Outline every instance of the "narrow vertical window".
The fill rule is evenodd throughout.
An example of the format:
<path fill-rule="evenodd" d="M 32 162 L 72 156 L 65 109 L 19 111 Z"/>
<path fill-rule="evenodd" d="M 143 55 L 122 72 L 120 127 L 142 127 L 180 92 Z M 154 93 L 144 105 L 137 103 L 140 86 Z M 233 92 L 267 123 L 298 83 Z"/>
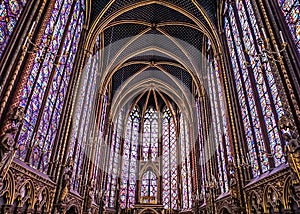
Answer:
<path fill-rule="evenodd" d="M 163 140 L 162 144 L 163 150 L 162 159 L 163 157 L 163 164 L 162 168 L 163 174 L 163 202 L 166 209 L 170 209 L 177 210 L 178 208 L 178 180 L 177 165 L 178 167 L 177 160 L 177 150 L 176 131 L 174 119 L 169 108 L 165 107 L 163 111 L 162 125 L 162 129 L 163 133 L 162 136 Z"/>
<path fill-rule="evenodd" d="M 180 153 L 181 161 L 180 159 L 181 173 L 181 187 L 182 193 L 181 191 L 182 200 L 181 198 L 182 204 L 182 210 L 184 210 L 189 211 L 192 207 L 192 175 L 191 154 L 191 146 L 189 137 L 189 128 L 186 121 L 185 122 L 184 117 L 181 113 L 180 118 Z"/>
<path fill-rule="evenodd" d="M 270 64 L 269 60 L 256 57 L 261 49 L 257 41 L 261 36 L 253 9 L 250 0 L 243 1 L 238 0 L 227 5 L 228 10 L 224 20 L 226 36 L 235 80 L 239 103 L 240 104 L 246 140 L 248 146 L 249 156 L 247 157 L 252 165 L 252 172 L 254 177 L 269 170 L 271 163 L 276 167 L 285 162 L 283 154 L 283 149 L 276 121 L 284 114 L 281 101 L 278 92 Z M 272 160 L 268 157 L 273 156 Z"/>
<path fill-rule="evenodd" d="M 122 109 L 119 114 L 118 118 L 115 124 L 111 143 L 109 149 L 109 160 L 107 164 L 108 168 L 107 175 L 106 199 L 105 201 L 106 207 L 109 207 L 114 208 L 117 202 L 117 195 L 118 179 L 119 173 L 120 155 L 120 151 L 123 131 L 124 113 Z"/>
<path fill-rule="evenodd" d="M 23 92 L 20 105 L 25 108 L 25 118 L 18 141 L 19 147 L 17 155 L 20 159 L 24 160 L 29 157 L 30 165 L 45 173 L 48 168 L 49 156 L 49 151 L 51 151 L 55 140 L 69 82 L 73 67 L 75 57 L 84 20 L 84 14 L 82 9 L 83 5 L 79 2 L 74 2 L 70 0 L 56 2 L 42 39 L 43 43 L 38 52 L 27 83 Z"/>
<path fill-rule="evenodd" d="M 27 2 L 27 0 L 2 0 L 0 4 L 0 59 L 3 54 L 4 51 L 17 24 L 19 18 Z"/>
<path fill-rule="evenodd" d="M 151 149 L 151 155 L 153 159 L 154 159 L 158 157 L 158 115 L 156 111 L 155 111 L 153 107 L 150 107 L 146 112 L 144 116 L 143 138 L 143 158 L 145 161 L 149 159 L 148 158 L 149 149 Z"/>
<path fill-rule="evenodd" d="M 122 209 L 129 208 L 133 208 L 135 202 L 136 182 L 137 174 L 136 176 L 137 167 L 138 145 L 139 132 L 140 120 L 140 112 L 138 108 L 139 107 L 135 107 L 130 114 L 127 121 L 123 150 L 121 174 L 120 198 L 120 205 Z"/>
<path fill-rule="evenodd" d="M 297 0 L 278 0 L 278 3 L 281 9 L 286 22 L 288 26 L 294 41 L 300 55 L 300 52 L 300 7 L 300 2 Z"/>
<path fill-rule="evenodd" d="M 207 59 L 207 67 L 208 85 L 209 99 L 211 107 L 212 121 L 213 126 L 211 127 L 210 131 L 212 134 L 211 141 L 215 147 L 215 151 L 216 157 L 217 172 L 214 177 L 218 178 L 221 193 L 224 193 L 228 191 L 228 173 L 226 167 L 226 162 L 233 159 L 232 158 L 229 137 L 227 122 L 227 118 L 225 114 L 226 111 L 223 96 L 221 85 L 220 72 L 221 72 L 217 61 L 214 57 L 208 54 Z M 208 42 L 208 49 L 210 49 L 210 42 Z"/>

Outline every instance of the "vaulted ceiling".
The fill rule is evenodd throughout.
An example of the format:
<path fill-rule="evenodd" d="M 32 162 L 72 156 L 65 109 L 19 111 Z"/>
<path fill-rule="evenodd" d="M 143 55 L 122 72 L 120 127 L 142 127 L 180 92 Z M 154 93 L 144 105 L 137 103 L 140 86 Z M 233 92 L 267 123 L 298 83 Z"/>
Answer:
<path fill-rule="evenodd" d="M 164 74 L 165 85 L 171 85 L 163 91 L 163 82 L 160 86 L 160 79 L 152 78 L 151 86 L 158 87 L 165 93 L 174 93 L 174 97 L 179 96 L 178 90 L 187 90 L 191 92 L 193 85 L 200 87 L 203 76 L 201 60 L 204 37 L 211 39 L 214 46 L 217 42 L 213 40 L 217 34 L 217 15 L 219 0 L 109 0 L 92 0 L 90 18 L 90 28 L 89 43 L 86 47 L 91 49 L 98 35 L 102 35 L 103 59 L 103 84 L 112 80 L 113 94 L 122 97 L 122 89 L 125 94 L 130 90 L 136 90 L 136 97 L 144 91 L 142 90 L 137 90 L 137 87 L 148 87 L 147 84 L 139 83 L 144 80 L 146 76 L 141 76 L 143 72 L 156 76 Z M 132 87 L 120 87 L 125 83 Z M 182 91 L 181 94 L 187 93 Z M 117 92 L 121 88 L 121 92 Z"/>
<path fill-rule="evenodd" d="M 216 22 L 217 10 L 219 2 L 219 0 L 197 0 L 197 1 L 202 7 L 213 21 Z M 95 21 L 96 18 L 102 11 L 111 1 L 112 0 L 92 0 L 92 3 L 91 22 Z M 134 2 L 138 2 L 140 0 L 122 0 L 117 3 L 108 13 L 113 12 L 116 8 L 121 7 L 122 7 L 122 5 L 130 4 Z M 189 0 L 165 0 L 163 1 L 175 3 L 178 2 L 185 5 L 188 5 L 193 1 Z M 156 13 L 154 14 L 158 17 L 163 14 Z"/>

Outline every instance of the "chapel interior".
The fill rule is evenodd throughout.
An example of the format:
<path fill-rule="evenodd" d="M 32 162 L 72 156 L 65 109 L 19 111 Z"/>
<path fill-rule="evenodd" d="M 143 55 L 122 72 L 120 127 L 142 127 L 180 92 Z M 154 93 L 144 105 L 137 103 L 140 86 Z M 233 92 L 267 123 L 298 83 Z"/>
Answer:
<path fill-rule="evenodd" d="M 189 214 L 295 214 L 300 212 L 300 0 L 0 0 L 0 213 L 9 214 Z"/>

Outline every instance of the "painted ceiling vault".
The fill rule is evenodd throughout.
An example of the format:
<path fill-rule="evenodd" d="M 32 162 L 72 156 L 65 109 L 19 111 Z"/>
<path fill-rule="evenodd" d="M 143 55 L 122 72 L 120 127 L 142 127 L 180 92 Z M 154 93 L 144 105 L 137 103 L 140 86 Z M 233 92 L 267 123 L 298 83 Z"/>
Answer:
<path fill-rule="evenodd" d="M 137 79 L 142 72 L 154 70 L 168 74 L 174 77 L 173 81 L 191 91 L 195 85 L 200 86 L 204 77 L 201 71 L 202 67 L 201 56 L 202 45 L 204 40 L 208 38 L 212 40 L 213 46 L 217 47 L 216 35 L 217 23 L 217 0 L 208 1 L 202 0 L 190 0 L 186 1 L 178 0 L 173 0 L 155 1 L 147 0 L 143 1 L 139 0 L 103 0 L 101 1 L 93 0 L 90 4 L 91 11 L 90 16 L 90 34 L 88 40 L 87 48 L 93 47 L 96 40 L 100 35 L 102 39 L 104 55 L 103 64 L 106 70 L 102 71 L 104 75 L 102 83 L 108 82 L 112 77 L 113 89 L 114 95 L 123 83 L 133 84 L 127 79 L 135 75 Z M 173 90 L 177 90 L 174 86 Z"/>

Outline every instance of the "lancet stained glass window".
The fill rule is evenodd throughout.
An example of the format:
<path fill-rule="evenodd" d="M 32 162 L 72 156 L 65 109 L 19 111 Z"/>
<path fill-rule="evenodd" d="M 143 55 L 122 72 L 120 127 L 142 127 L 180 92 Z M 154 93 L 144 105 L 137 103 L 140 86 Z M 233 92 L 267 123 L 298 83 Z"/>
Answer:
<path fill-rule="evenodd" d="M 90 120 L 90 116 L 86 117 L 87 111 L 87 107 L 92 105 L 94 101 L 94 97 L 93 96 L 95 92 L 90 90 L 91 88 L 95 89 L 95 85 L 97 81 L 96 76 L 99 60 L 99 54 L 97 51 L 95 54 L 90 56 L 87 62 L 82 71 L 77 94 L 72 121 L 73 121 L 72 126 L 71 135 L 69 156 L 73 157 L 75 164 L 75 170 L 73 170 L 72 182 L 71 189 L 78 191 L 80 177 L 82 162 L 83 161 L 79 161 L 80 155 L 84 155 L 86 142 L 85 144 L 82 140 L 83 134 L 83 129 L 81 124 L 86 124 L 86 120 Z M 103 140 L 103 130 L 99 129 L 98 148 L 100 151 Z M 106 104 L 107 96 L 105 96 L 104 101 L 102 107 L 102 111 L 106 111 Z M 101 116 L 101 121 L 105 121 L 105 113 Z M 96 168 L 100 164 L 96 161 Z M 100 39 L 99 36 L 96 45 Z"/>
<path fill-rule="evenodd" d="M 163 133 L 162 136 L 163 140 L 162 144 L 163 150 L 162 148 L 163 167 L 162 165 L 163 177 L 163 194 L 162 192 L 163 198 L 163 203 L 166 209 L 170 209 L 177 210 L 178 208 L 178 179 L 177 164 L 178 166 L 177 159 L 177 148 L 176 131 L 175 122 L 172 114 L 169 108 L 165 107 L 163 111 L 162 122 L 162 129 Z"/>
<path fill-rule="evenodd" d="M 48 168 L 49 157 L 48 152 L 52 150 L 53 145 L 57 131 L 63 106 L 74 61 L 84 20 L 84 15 L 81 3 L 69 0 L 61 1 L 56 2 L 42 39 L 43 42 L 38 52 L 26 86 L 23 92 L 20 105 L 25 108 L 25 118 L 19 138 L 19 149 L 17 155 L 20 159 L 24 160 L 28 154 L 28 147 L 33 148 L 29 159 L 30 165 L 45 173 Z M 51 34 L 51 40 L 48 39 Z"/>
<path fill-rule="evenodd" d="M 129 208 L 133 208 L 135 203 L 136 181 L 137 166 L 138 148 L 139 131 L 140 121 L 140 112 L 138 108 L 139 107 L 135 107 L 129 115 L 126 127 L 125 138 L 123 147 L 122 166 L 121 178 L 120 195 L 120 206 L 122 209 Z"/>
<path fill-rule="evenodd" d="M 199 158 L 200 170 L 199 175 L 201 178 L 201 183 L 198 185 L 201 185 L 201 189 L 200 193 L 203 197 L 205 194 L 205 189 L 207 178 L 207 173 L 206 173 L 209 168 L 210 167 L 206 167 L 207 161 L 204 143 L 206 138 L 205 135 L 203 117 L 203 108 L 204 110 L 202 103 L 203 103 L 202 98 L 199 97 L 196 101 L 197 113 L 198 130 L 199 150 Z"/>
<path fill-rule="evenodd" d="M 96 152 L 94 172 L 94 179 L 96 182 L 96 188 L 98 188 L 99 190 L 102 181 L 101 178 L 104 174 L 103 169 L 104 160 L 105 154 L 104 148 L 105 148 L 104 144 L 105 140 L 105 134 L 106 130 L 105 128 L 107 123 L 107 119 L 108 101 L 109 97 L 108 94 L 108 90 L 106 87 L 106 91 L 102 99 L 101 113 L 100 120 L 99 122 L 100 126 L 96 126 L 98 130 L 98 135 L 96 137 L 95 141 L 97 142 L 96 145 Z"/>
<path fill-rule="evenodd" d="M 181 185 L 182 193 L 181 191 L 182 200 L 181 198 L 182 204 L 182 210 L 189 211 L 192 207 L 192 176 L 191 171 L 192 167 L 191 162 L 191 146 L 189 136 L 189 129 L 186 121 L 185 120 L 183 115 L 181 113 L 180 118 L 180 153 L 181 161 L 180 159 L 181 171 Z"/>
<path fill-rule="evenodd" d="M 3 54 L 3 53 L 16 26 L 19 18 L 27 2 L 27 0 L 2 0 L 0 4 L 0 59 Z"/>
<path fill-rule="evenodd" d="M 81 108 L 81 114 L 79 117 L 79 122 L 81 125 L 77 130 L 75 134 L 76 151 L 72 154 L 74 158 L 74 164 L 75 168 L 73 171 L 73 177 L 74 181 L 72 184 L 75 186 L 72 186 L 73 190 L 79 191 L 80 182 L 83 175 L 82 166 L 84 158 L 87 152 L 86 149 L 86 145 L 91 144 L 90 131 L 88 131 L 90 128 L 90 124 L 94 122 L 95 116 L 92 112 L 95 104 L 96 89 L 98 61 L 98 57 L 90 57 L 90 64 L 88 64 L 86 73 L 88 80 L 82 80 L 87 82 L 85 93 L 84 101 L 84 105 L 80 106 Z"/>
<path fill-rule="evenodd" d="M 220 69 L 217 60 L 213 56 L 208 55 L 207 59 L 208 85 L 209 99 L 211 108 L 212 120 L 212 124 L 215 124 L 211 127 L 210 131 L 212 134 L 210 139 L 215 147 L 217 170 L 215 175 L 218 179 L 221 193 L 225 193 L 229 190 L 228 185 L 229 185 L 226 166 L 226 162 L 233 159 L 232 158 L 230 144 L 227 122 L 227 118 L 225 114 L 225 107 L 221 85 L 220 73 Z"/>
<path fill-rule="evenodd" d="M 300 55 L 300 4 L 299 0 L 278 0 L 278 3 L 281 9 L 286 22 L 287 23 L 297 48 Z"/>
<path fill-rule="evenodd" d="M 161 117 L 157 110 L 152 107 L 147 107 L 143 115 L 137 105 L 131 111 L 126 119 L 121 111 L 115 125 L 115 130 L 113 133 L 106 163 L 107 175 L 105 186 L 106 194 L 106 207 L 115 208 L 118 204 L 120 208 L 125 210 L 133 208 L 136 203 L 136 195 L 140 199 L 139 203 L 146 203 L 155 204 L 162 198 L 160 202 L 167 209 L 174 210 L 191 211 L 192 207 L 192 147 L 189 134 L 188 123 L 182 116 L 180 124 L 180 135 L 178 139 L 175 119 L 168 107 L 164 107 Z M 162 158 L 153 158 L 153 153 L 159 157 L 161 151 Z M 157 132 L 159 134 L 148 136 L 151 129 L 152 134 Z M 162 137 L 160 142 L 158 136 L 161 131 Z M 159 167 L 162 171 L 161 178 L 159 174 Z M 152 123 L 142 123 L 148 120 Z M 149 150 L 145 151 L 144 145 Z M 155 149 L 151 150 L 153 144 Z M 143 157 L 143 153 L 148 155 Z M 116 194 L 118 189 L 119 195 Z M 116 178 L 120 175 L 120 179 Z M 141 185 L 137 185 L 139 181 Z"/>
<path fill-rule="evenodd" d="M 123 129 L 124 128 L 123 124 L 124 120 L 124 114 L 123 110 L 121 110 L 118 116 L 118 118 L 115 124 L 111 143 L 108 149 L 109 149 L 109 156 L 107 166 L 107 174 L 108 174 L 106 186 L 107 186 L 106 191 L 105 206 L 108 207 L 115 207 L 117 200 L 116 194 L 117 192 L 117 188 L 118 184 L 117 183 L 119 174 L 120 160 L 120 153 Z"/>
<path fill-rule="evenodd" d="M 156 200 L 157 196 L 158 186 L 158 181 L 157 177 L 154 172 L 150 171 L 146 171 L 142 177 L 141 184 L 141 197 L 145 198 L 144 199 L 144 203 L 154 203 L 156 202 L 151 200 Z"/>
<path fill-rule="evenodd" d="M 148 154 L 150 149 L 151 151 L 151 155 L 153 160 L 158 157 L 158 115 L 156 111 L 153 107 L 150 107 L 146 112 L 144 116 L 143 136 L 143 144 L 142 148 L 143 152 L 143 158 L 144 160 L 148 160 Z"/>
<path fill-rule="evenodd" d="M 268 60 L 263 60 L 256 57 L 261 49 L 256 42 L 261 36 L 250 0 L 243 1 L 239 0 L 227 5 L 228 13 L 224 21 L 225 25 L 225 29 L 234 76 L 236 83 L 236 87 L 241 108 L 244 125 L 245 134 L 249 152 L 248 160 L 252 165 L 253 176 L 255 177 L 269 170 L 270 168 L 270 159 L 268 159 L 268 154 L 273 156 L 274 165 L 278 166 L 286 161 L 283 155 L 283 150 L 276 121 L 284 114 L 273 74 Z M 246 54 L 243 50 L 247 50 Z"/>

